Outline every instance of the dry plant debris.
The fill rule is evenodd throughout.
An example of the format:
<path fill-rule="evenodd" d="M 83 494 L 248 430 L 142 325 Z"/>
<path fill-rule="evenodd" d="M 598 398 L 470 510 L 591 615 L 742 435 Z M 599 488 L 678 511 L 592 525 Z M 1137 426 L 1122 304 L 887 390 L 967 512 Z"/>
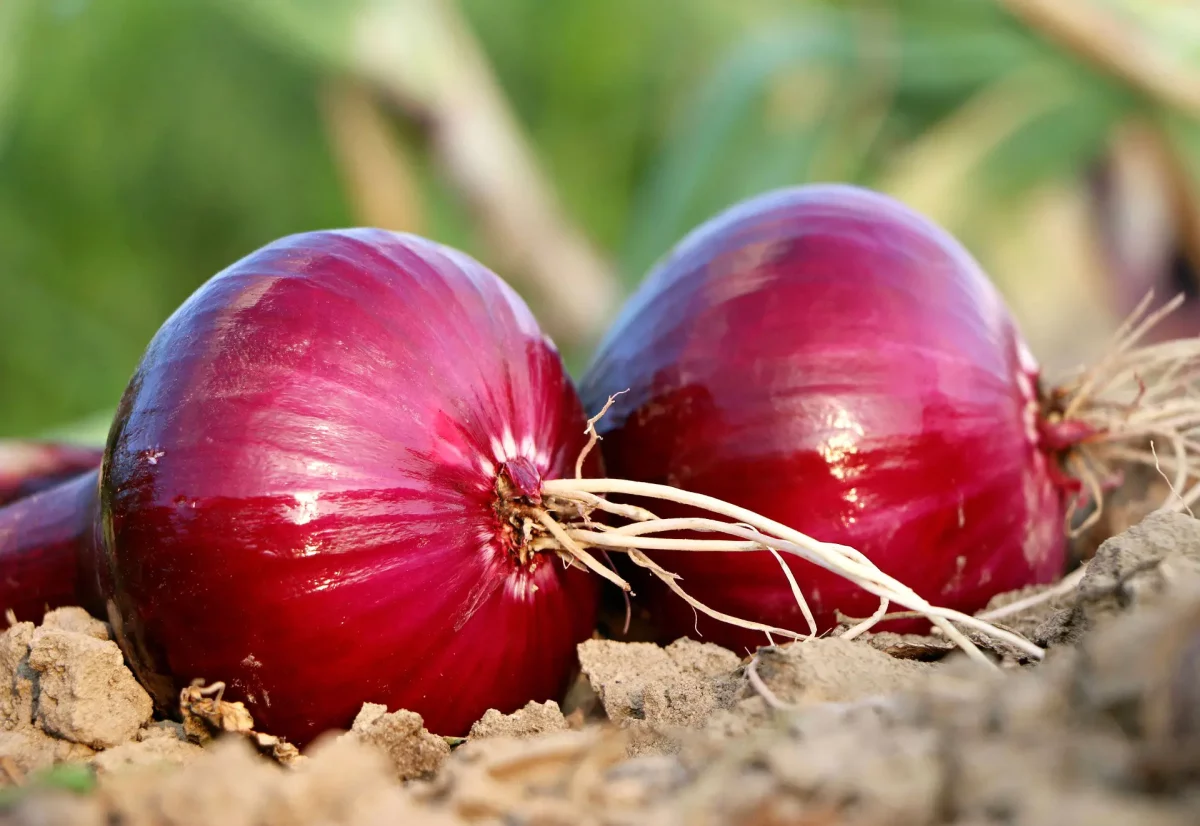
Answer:
<path fill-rule="evenodd" d="M 304 758 L 298 749 L 281 738 L 254 730 L 253 718 L 242 702 L 231 702 L 223 700 L 224 684 L 219 682 L 206 686 L 198 680 L 181 691 L 179 707 L 182 720 L 182 732 L 189 741 L 203 745 L 217 736 L 228 733 L 249 738 L 260 752 L 284 765 L 290 765 Z"/>

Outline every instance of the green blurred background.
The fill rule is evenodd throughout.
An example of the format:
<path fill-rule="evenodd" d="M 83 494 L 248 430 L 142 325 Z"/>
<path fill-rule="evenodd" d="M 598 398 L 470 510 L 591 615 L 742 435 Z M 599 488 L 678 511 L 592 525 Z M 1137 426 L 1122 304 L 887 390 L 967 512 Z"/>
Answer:
<path fill-rule="evenodd" d="M 628 290 L 690 227 L 739 199 L 774 187 L 813 180 L 850 180 L 892 193 L 948 226 L 976 253 L 1008 297 L 1035 351 L 1051 371 L 1068 368 L 1099 354 L 1117 322 L 1148 289 L 1193 292 L 1200 247 L 1200 7 L 1192 0 L 902 0 L 853 3 L 743 0 L 0 0 L 0 436 L 63 435 L 96 442 L 148 339 L 176 306 L 209 276 L 277 236 L 326 226 L 373 225 L 416 232 L 464 249 L 502 274 L 526 296 L 577 372 Z M 1168 334 L 1200 332 L 1200 315 L 1188 307 Z"/>

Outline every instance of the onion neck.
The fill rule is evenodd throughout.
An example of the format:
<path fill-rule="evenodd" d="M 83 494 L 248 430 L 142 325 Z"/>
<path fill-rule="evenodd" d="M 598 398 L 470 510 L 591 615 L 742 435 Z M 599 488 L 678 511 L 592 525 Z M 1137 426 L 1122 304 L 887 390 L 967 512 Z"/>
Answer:
<path fill-rule="evenodd" d="M 1100 435 L 1095 426 L 1081 419 L 1070 417 L 1068 413 L 1068 397 L 1058 388 L 1047 388 L 1038 374 L 1035 378 L 1036 396 L 1034 401 L 1036 421 L 1036 447 L 1046 458 L 1047 468 L 1051 482 L 1066 495 L 1078 496 L 1083 487 L 1083 481 L 1076 476 L 1072 470 L 1075 464 L 1074 455 L 1082 444 Z"/>
<path fill-rule="evenodd" d="M 1100 435 L 1100 431 L 1086 422 L 1077 420 L 1039 418 L 1038 427 L 1039 445 L 1043 451 L 1060 457 L 1087 441 Z"/>

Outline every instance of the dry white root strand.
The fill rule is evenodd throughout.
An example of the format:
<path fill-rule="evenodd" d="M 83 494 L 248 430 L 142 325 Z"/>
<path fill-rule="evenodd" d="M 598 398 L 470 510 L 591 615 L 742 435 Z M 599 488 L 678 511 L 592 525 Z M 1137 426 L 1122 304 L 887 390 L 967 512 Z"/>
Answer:
<path fill-rule="evenodd" d="M 1056 599 L 1073 591 L 1082 580 L 1087 570 L 1087 565 L 1085 564 L 1065 576 L 1055 584 L 1037 593 L 994 609 L 976 614 L 978 618 L 988 621 L 993 621 L 1018 614 L 1028 609 Z"/>
<path fill-rule="evenodd" d="M 868 631 L 888 616 L 888 610 L 890 606 L 890 602 L 886 599 L 882 599 L 877 609 L 870 617 L 866 618 L 847 629 L 841 636 L 844 639 L 852 639 Z"/>
<path fill-rule="evenodd" d="M 1145 346 L 1137 346 L 1150 330 L 1185 301 L 1182 293 L 1153 312 L 1149 310 L 1154 295 L 1149 292 L 1116 332 L 1113 346 L 1095 365 L 1081 370 L 1054 391 L 1062 410 L 1054 420 L 1080 423 L 1095 431 L 1075 447 L 1069 460 L 1072 472 L 1083 484 L 1096 508 L 1072 533 L 1077 536 L 1101 519 L 1104 501 L 1101 480 L 1115 478 L 1118 467 L 1131 464 L 1153 467 L 1166 477 L 1173 496 L 1161 505 L 1161 510 L 1188 511 L 1200 500 L 1200 338 L 1177 339 Z M 1155 442 L 1172 448 L 1161 454 L 1154 447 Z M 1076 501 L 1068 518 L 1073 518 Z"/>
<path fill-rule="evenodd" d="M 602 564 L 575 542 L 571 536 L 546 512 L 542 511 L 537 514 L 537 519 L 564 548 L 573 559 L 583 564 L 587 569 L 611 582 L 624 591 L 629 592 L 630 586 L 620 576 Z"/>
<path fill-rule="evenodd" d="M 604 530 L 568 530 L 570 537 L 584 543 L 614 550 L 676 550 L 738 552 L 757 552 L 766 551 L 772 554 L 780 566 L 809 629 L 809 636 L 817 635 L 816 621 L 793 573 L 776 550 L 753 526 L 742 524 L 729 524 L 703 519 L 656 519 Z M 733 528 L 734 535 L 755 537 L 749 541 L 709 540 L 697 540 L 649 537 L 644 534 L 682 530 L 705 531 L 732 533 L 725 528 Z"/>
<path fill-rule="evenodd" d="M 739 618 L 713 609 L 686 593 L 677 583 L 679 576 L 667 571 L 655 563 L 638 550 L 630 549 L 625 552 L 634 563 L 648 570 L 667 585 L 667 587 L 697 611 L 720 621 L 750 630 L 760 631 L 768 635 L 769 640 L 773 633 L 795 640 L 803 639 L 807 636 L 789 630 Z"/>
<path fill-rule="evenodd" d="M 1045 651 L 1020 635 L 957 611 L 934 606 L 894 578 L 881 571 L 858 550 L 839 544 L 821 542 L 751 511 L 711 497 L 661 485 L 609 479 L 562 479 L 543 482 L 544 496 L 583 503 L 589 499 L 581 494 L 615 493 L 668 501 L 701 509 L 736 521 L 730 522 L 702 518 L 645 520 L 610 530 L 566 530 L 575 546 L 584 544 L 627 553 L 637 563 L 649 568 L 643 550 L 719 550 L 733 552 L 758 552 L 767 547 L 799 557 L 842 576 L 880 598 L 882 603 L 894 602 L 927 618 L 971 657 L 994 668 L 995 663 L 953 624 L 961 624 L 1003 641 L 1040 660 Z M 687 543 L 711 541 L 707 540 L 673 540 L 664 543 L 646 535 L 681 530 L 717 532 L 736 537 L 744 541 L 690 547 Z M 673 576 L 655 565 L 651 570 L 675 592 L 699 610 L 731 624 L 763 630 L 758 625 L 720 615 L 686 595 Z M 857 635 L 878 622 L 886 613 L 886 607 L 853 629 Z M 772 628 L 771 632 L 797 638 L 795 633 Z"/>
<path fill-rule="evenodd" d="M 791 710 L 793 706 L 779 699 L 758 674 L 757 669 L 761 654 L 764 649 L 760 649 L 752 658 L 746 669 L 746 674 L 751 687 L 771 709 L 781 711 Z"/>
<path fill-rule="evenodd" d="M 588 440 L 577 458 L 575 479 L 545 481 L 541 490 L 551 509 L 566 520 L 571 528 L 562 528 L 551 514 L 541 510 L 536 518 L 554 538 L 566 559 L 594 571 L 622 589 L 628 599 L 631 588 L 616 572 L 604 568 L 585 550 L 584 546 L 624 552 L 634 563 L 648 570 L 697 611 L 732 625 L 765 633 L 773 645 L 772 634 L 800 640 L 806 635 L 727 615 L 709 607 L 687 594 L 677 581 L 679 577 L 648 559 L 643 550 L 716 550 L 733 552 L 768 551 L 778 560 L 809 628 L 809 638 L 817 634 L 815 619 L 792 572 L 779 553 L 791 553 L 849 579 L 881 599 L 877 611 L 847 631 L 851 638 L 863 633 L 885 618 L 892 600 L 926 618 L 972 659 L 994 669 L 996 664 L 952 623 L 951 619 L 1004 641 L 1040 660 L 1045 651 L 1019 635 L 963 613 L 930 605 L 908 587 L 879 570 L 862 552 L 848 546 L 821 542 L 749 510 L 709 497 L 666 486 L 615 480 L 588 480 L 581 478 L 585 459 L 601 438 L 595 426 L 622 392 L 609 397 L 602 409 L 586 423 Z M 734 524 L 703 518 L 660 519 L 647 509 L 608 502 L 600 493 L 622 493 L 688 505 L 733 519 Z M 681 530 L 717 532 L 738 537 L 744 541 L 661 539 L 646 535 Z M 629 519 L 632 523 L 615 528 L 594 524 L 587 516 L 593 508 Z M 585 525 L 582 529 L 569 520 L 577 514 Z"/>

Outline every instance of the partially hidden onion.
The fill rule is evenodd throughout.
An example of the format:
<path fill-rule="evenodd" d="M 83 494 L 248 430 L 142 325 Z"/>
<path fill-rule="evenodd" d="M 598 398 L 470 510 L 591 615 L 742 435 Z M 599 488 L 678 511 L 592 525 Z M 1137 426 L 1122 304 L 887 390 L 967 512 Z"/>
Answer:
<path fill-rule="evenodd" d="M 829 543 L 850 545 L 887 573 L 935 604 L 973 613 L 999 592 L 1053 580 L 1064 572 L 1068 516 L 1082 485 L 1095 496 L 1123 461 L 1158 462 L 1184 488 L 1193 450 L 1184 436 L 1200 424 L 1194 383 L 1200 348 L 1196 340 L 1133 348 L 1153 317 L 1125 329 L 1111 356 L 1057 388 L 1047 387 L 1002 297 L 962 245 L 930 221 L 887 196 L 847 185 L 819 184 L 774 191 L 738 204 L 695 229 L 650 274 L 614 323 L 580 386 L 586 407 L 594 415 L 618 394 L 598 424 L 606 464 L 613 477 L 672 486 L 737 504 Z M 647 551 L 656 563 L 674 573 L 691 596 L 720 612 L 798 631 L 809 626 L 774 556 L 760 550 L 746 553 Z M 786 561 L 821 633 L 840 620 L 878 615 L 880 599 L 844 577 L 794 556 Z M 641 595 L 664 639 L 693 635 L 739 649 L 766 643 L 762 633 L 714 621 L 667 594 L 660 581 L 647 577 Z M 668 504 L 653 509 L 658 517 L 687 517 L 691 509 Z"/>
<path fill-rule="evenodd" d="M 99 448 L 56 441 L 30 441 L 15 439 L 0 439 L 0 505 L 48 488 L 88 470 L 99 468 L 103 455 L 103 450 Z"/>
<path fill-rule="evenodd" d="M 94 588 L 95 576 L 84 562 L 89 562 L 98 537 L 98 468 L 15 500 L 0 509 L 0 612 L 10 613 L 19 620 L 39 620 L 47 609 L 77 604 L 103 616 L 103 606 Z"/>
<path fill-rule="evenodd" d="M 177 705 L 179 689 L 197 678 L 226 682 L 226 697 L 245 701 L 260 729 L 303 744 L 326 728 L 347 727 L 364 701 L 417 711 L 436 734 L 462 735 L 489 707 L 511 712 L 528 701 L 559 697 L 574 669 L 576 644 L 592 634 L 597 579 L 530 548 L 515 506 L 539 501 L 541 479 L 571 472 L 586 438 L 581 406 L 558 353 L 518 296 L 502 280 L 466 255 L 419 238 L 374 230 L 308 232 L 271 243 L 210 279 L 179 308 L 152 339 L 121 401 L 100 470 L 0 510 L 0 601 L 26 620 L 43 607 L 80 599 L 111 622 L 136 673 L 164 709 Z"/>

